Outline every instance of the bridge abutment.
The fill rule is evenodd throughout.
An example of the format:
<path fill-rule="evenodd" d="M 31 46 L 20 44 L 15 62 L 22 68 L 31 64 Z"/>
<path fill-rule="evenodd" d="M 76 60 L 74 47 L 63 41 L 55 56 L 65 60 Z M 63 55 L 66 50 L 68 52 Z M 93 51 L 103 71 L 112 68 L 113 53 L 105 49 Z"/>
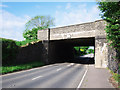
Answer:
<path fill-rule="evenodd" d="M 106 40 L 105 38 L 96 38 L 95 41 L 95 67 L 98 68 L 106 68 L 108 64 L 108 49 L 107 45 Z"/>

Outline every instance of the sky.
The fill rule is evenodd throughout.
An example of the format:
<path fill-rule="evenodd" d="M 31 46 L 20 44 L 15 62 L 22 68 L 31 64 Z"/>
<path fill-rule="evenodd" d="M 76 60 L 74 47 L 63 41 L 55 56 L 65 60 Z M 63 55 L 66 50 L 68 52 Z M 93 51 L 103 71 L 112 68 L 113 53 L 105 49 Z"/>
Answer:
<path fill-rule="evenodd" d="M 0 33 L 0 37 L 5 38 L 21 41 L 24 40 L 23 36 L 23 32 L 25 29 L 25 23 L 26 23 L 32 18 L 38 15 L 50 16 L 54 18 L 55 18 L 55 22 L 54 20 L 55 26 L 53 27 L 58 27 L 70 25 L 78 24 L 95 21 L 101 19 L 100 15 L 99 17 L 100 12 L 98 8 L 98 6 L 96 2 L 2 2 L 0 5 L 0 31 L 3 31 L 1 32 Z"/>

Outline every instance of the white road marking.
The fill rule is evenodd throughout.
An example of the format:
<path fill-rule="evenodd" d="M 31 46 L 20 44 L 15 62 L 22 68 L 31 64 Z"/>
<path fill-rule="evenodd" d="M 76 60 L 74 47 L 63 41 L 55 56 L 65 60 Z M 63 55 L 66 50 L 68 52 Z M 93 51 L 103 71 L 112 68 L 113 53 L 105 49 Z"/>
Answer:
<path fill-rule="evenodd" d="M 63 69 L 61 68 L 60 68 L 55 71 L 59 71 Z"/>
<path fill-rule="evenodd" d="M 39 76 L 32 79 L 33 80 L 43 77 L 44 76 Z"/>
<path fill-rule="evenodd" d="M 84 74 L 76 90 L 80 90 L 78 89 L 80 88 L 85 77 L 88 71 L 88 66 L 87 69 Z"/>
<path fill-rule="evenodd" d="M 71 66 L 75 64 L 73 63 L 72 63 L 66 66 Z"/>

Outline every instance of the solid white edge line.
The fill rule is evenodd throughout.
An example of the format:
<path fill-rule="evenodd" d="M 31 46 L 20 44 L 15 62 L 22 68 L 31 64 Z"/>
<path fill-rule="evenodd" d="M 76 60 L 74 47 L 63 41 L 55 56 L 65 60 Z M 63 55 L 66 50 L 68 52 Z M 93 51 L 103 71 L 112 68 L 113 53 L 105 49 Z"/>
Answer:
<path fill-rule="evenodd" d="M 0 77 L 5 76 L 11 75 L 24 72 L 29 71 L 35 70 L 47 67 L 52 66 L 57 64 L 52 64 L 54 65 L 48 65 L 35 68 L 27 69 L 29 70 L 24 70 L 16 72 L 10 73 L 4 75 L 0 75 Z M 65 64 L 67 63 L 62 63 Z"/>
<path fill-rule="evenodd" d="M 88 66 L 87 69 L 84 74 L 76 90 L 80 90 L 78 89 L 80 88 L 85 77 L 88 71 Z"/>
<path fill-rule="evenodd" d="M 39 76 L 32 79 L 33 80 L 34 80 L 38 78 L 42 77 L 44 76 Z"/>

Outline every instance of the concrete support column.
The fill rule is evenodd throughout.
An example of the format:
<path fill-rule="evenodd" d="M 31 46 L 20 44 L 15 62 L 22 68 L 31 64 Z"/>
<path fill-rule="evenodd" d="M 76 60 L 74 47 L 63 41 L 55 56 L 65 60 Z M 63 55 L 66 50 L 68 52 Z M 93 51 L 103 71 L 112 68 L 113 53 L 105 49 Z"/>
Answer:
<path fill-rule="evenodd" d="M 107 45 L 106 40 L 105 38 L 95 38 L 95 67 L 98 68 L 106 68 L 108 64 L 108 49 Z"/>

